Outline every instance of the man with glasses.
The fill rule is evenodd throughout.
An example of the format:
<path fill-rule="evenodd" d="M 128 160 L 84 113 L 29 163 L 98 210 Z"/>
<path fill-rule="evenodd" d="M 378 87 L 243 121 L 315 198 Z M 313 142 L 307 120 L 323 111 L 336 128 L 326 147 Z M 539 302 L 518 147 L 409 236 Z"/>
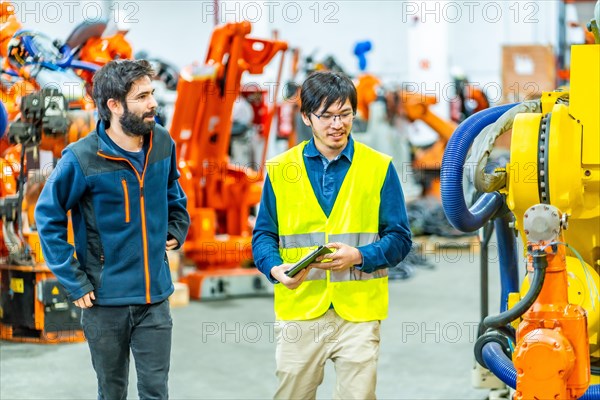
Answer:
<path fill-rule="evenodd" d="M 348 77 L 335 72 L 315 72 L 305 81 L 301 90 L 301 112 L 304 123 L 312 129 L 313 137 L 269 161 L 262 199 L 253 235 L 253 252 L 256 265 L 275 285 L 276 336 L 277 340 L 276 359 L 279 385 L 274 398 L 315 398 L 317 387 L 322 383 L 325 361 L 331 359 L 335 365 L 337 380 L 333 397 L 347 399 L 375 399 L 376 373 L 380 335 L 380 321 L 386 318 L 388 306 L 387 268 L 396 266 L 410 251 L 411 238 L 402 191 L 398 176 L 389 157 L 353 140 L 351 133 L 357 102 L 356 88 Z M 293 264 L 318 245 L 325 245 L 335 252 L 317 258 L 316 262 L 292 277 L 286 274 Z"/>

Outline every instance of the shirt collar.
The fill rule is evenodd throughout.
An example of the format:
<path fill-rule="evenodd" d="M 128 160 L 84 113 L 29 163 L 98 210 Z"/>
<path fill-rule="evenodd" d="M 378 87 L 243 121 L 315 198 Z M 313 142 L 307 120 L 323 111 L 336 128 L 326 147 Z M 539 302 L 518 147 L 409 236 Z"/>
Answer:
<path fill-rule="evenodd" d="M 312 137 L 305 147 L 303 152 L 304 156 L 309 157 L 324 157 L 318 150 L 314 142 L 314 137 Z M 350 135 L 347 146 L 345 147 L 337 158 L 344 157 L 349 161 L 352 162 L 353 157 L 354 153 L 354 141 L 352 135 Z"/>

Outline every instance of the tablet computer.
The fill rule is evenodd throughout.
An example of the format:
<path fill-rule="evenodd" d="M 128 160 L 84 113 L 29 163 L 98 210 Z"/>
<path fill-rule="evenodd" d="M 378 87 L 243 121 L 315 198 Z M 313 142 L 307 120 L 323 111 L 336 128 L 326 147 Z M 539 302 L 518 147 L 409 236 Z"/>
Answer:
<path fill-rule="evenodd" d="M 315 259 L 320 256 L 326 254 L 331 253 L 334 251 L 327 247 L 321 245 L 315 250 L 308 254 L 286 271 L 285 274 L 291 277 L 295 276 L 299 272 L 307 267 L 312 263 L 315 262 Z"/>

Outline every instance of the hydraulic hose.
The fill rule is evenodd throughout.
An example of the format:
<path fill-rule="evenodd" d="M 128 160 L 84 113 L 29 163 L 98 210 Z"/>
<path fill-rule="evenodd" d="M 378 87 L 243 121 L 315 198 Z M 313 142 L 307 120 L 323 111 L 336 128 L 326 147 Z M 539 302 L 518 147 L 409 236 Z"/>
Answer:
<path fill-rule="evenodd" d="M 600 400 L 600 385 L 596 384 L 597 385 L 591 385 L 581 398 L 578 399 L 580 400 Z"/>
<path fill-rule="evenodd" d="M 446 215 L 450 223 L 456 228 L 464 232 L 472 232 L 482 227 L 504 203 L 502 195 L 497 192 L 483 194 L 470 208 L 466 204 L 462 186 L 464 167 L 468 152 L 475 139 L 485 127 L 493 123 L 507 111 L 520 103 L 512 104 L 494 107 L 479 112 L 466 119 L 456 130 L 448 142 L 442 161 L 441 172 L 441 184 L 442 204 Z"/>
<path fill-rule="evenodd" d="M 512 362 L 503 352 L 499 343 L 491 342 L 483 346 L 482 353 L 483 358 L 488 369 L 503 382 L 511 388 L 516 389 L 516 385 L 517 377 L 516 370 Z M 600 385 L 597 384 L 589 386 L 587 390 L 579 400 L 600 400 Z"/>
<path fill-rule="evenodd" d="M 538 253 L 533 254 L 533 267 L 534 269 L 532 283 L 526 295 L 512 308 L 498 315 L 486 317 L 483 322 L 484 326 L 488 328 L 494 328 L 503 327 L 521 316 L 532 306 L 542 289 L 545 278 L 547 263 L 546 253 L 542 251 Z"/>
<path fill-rule="evenodd" d="M 4 103 L 0 102 L 0 139 L 3 137 L 9 125 L 9 120 L 7 111 L 4 105 Z"/>
<path fill-rule="evenodd" d="M 512 362 L 504 353 L 499 343 L 493 342 L 489 342 L 482 348 L 482 354 L 485 365 L 492 373 L 508 386 L 514 389 L 516 388 L 516 383 L 517 377 L 516 370 Z"/>

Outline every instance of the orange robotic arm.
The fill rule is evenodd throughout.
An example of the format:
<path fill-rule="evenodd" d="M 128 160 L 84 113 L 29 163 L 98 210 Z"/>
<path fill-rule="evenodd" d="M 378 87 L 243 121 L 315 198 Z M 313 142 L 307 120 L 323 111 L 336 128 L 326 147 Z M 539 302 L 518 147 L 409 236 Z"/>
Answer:
<path fill-rule="evenodd" d="M 403 91 L 398 92 L 392 92 L 388 94 L 388 104 L 393 107 L 392 112 L 397 115 L 404 117 L 411 122 L 418 121 L 422 121 L 434 130 L 439 136 L 439 140 L 429 147 L 424 149 L 417 149 L 414 154 L 413 167 L 418 171 L 425 175 L 425 171 L 429 171 L 433 175 L 431 179 L 427 179 L 423 176 L 425 190 L 425 194 L 440 198 L 439 171 L 446 145 L 457 126 L 455 122 L 443 119 L 438 116 L 430 110 L 430 106 L 437 103 L 437 99 L 433 96 Z"/>
<path fill-rule="evenodd" d="M 251 30 L 250 22 L 228 24 L 215 28 L 203 66 L 192 66 L 182 70 L 177 89 L 178 94 L 170 131 L 176 143 L 180 169 L 182 173 L 181 184 L 188 197 L 188 208 L 192 221 L 191 228 L 185 247 L 186 255 L 195 260 L 198 266 L 236 267 L 246 256 L 240 255 L 250 244 L 250 230 L 248 224 L 249 209 L 259 201 L 261 176 L 248 166 L 234 166 L 229 164 L 228 152 L 229 148 L 233 106 L 241 91 L 241 81 L 243 73 L 259 74 L 278 52 L 286 50 L 286 42 L 255 39 L 247 37 Z M 219 251 L 207 252 L 207 243 Z M 226 239 L 218 240 L 216 234 L 227 234 Z M 226 246 L 231 246 L 233 250 L 225 251 Z"/>

